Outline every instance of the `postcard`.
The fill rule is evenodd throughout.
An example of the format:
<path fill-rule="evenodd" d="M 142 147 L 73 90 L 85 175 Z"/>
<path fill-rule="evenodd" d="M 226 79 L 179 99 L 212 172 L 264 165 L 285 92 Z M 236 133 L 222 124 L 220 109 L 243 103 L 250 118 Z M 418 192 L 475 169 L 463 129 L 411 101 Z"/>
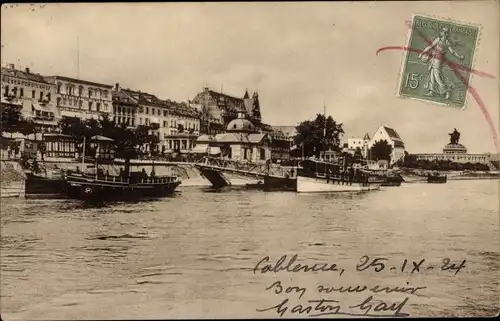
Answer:
<path fill-rule="evenodd" d="M 51 320 L 269 318 L 490 317 L 499 314 L 499 287 L 500 71 L 500 22 L 498 1 L 377 1 L 373 2 L 218 2 L 2 4 L 1 11 L 1 162 L 0 313 L 3 320 Z"/>

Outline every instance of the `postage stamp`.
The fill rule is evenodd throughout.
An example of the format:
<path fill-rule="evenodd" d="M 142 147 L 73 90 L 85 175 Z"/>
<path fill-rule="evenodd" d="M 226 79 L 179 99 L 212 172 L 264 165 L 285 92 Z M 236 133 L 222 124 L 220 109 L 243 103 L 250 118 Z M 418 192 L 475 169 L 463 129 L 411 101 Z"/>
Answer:
<path fill-rule="evenodd" d="M 397 93 L 401 96 L 459 108 L 465 108 L 468 86 L 476 47 L 479 34 L 479 27 L 460 23 L 417 15 L 414 15 L 412 21 L 407 52 L 403 64 Z"/>

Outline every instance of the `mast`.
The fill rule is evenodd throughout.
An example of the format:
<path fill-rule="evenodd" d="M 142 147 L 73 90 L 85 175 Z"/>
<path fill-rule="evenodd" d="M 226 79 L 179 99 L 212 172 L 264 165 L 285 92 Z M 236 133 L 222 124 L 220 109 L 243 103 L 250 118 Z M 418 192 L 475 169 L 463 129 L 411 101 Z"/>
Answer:
<path fill-rule="evenodd" d="M 86 138 L 84 135 L 83 146 L 82 162 L 81 166 L 82 164 L 82 172 L 84 172 L 84 167 L 85 157 L 85 153 L 86 149 L 85 151 L 86 142 Z"/>
<path fill-rule="evenodd" d="M 77 79 L 79 79 L 79 62 L 80 64 L 79 59 L 79 35 L 77 35 L 77 51 L 76 56 L 77 54 L 76 58 L 77 66 Z"/>

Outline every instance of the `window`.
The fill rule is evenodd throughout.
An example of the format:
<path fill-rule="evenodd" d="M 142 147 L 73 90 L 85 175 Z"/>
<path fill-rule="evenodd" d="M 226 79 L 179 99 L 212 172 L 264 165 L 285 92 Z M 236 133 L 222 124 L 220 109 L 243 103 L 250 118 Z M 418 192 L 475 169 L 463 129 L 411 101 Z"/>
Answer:
<path fill-rule="evenodd" d="M 59 97 L 57 97 L 57 106 L 60 106 L 61 100 L 61 98 Z"/>
<path fill-rule="evenodd" d="M 104 98 L 107 98 L 108 96 L 108 92 L 106 89 L 103 93 Z"/>
<path fill-rule="evenodd" d="M 100 109 L 101 105 L 101 103 L 97 102 L 96 105 L 96 110 L 99 111 L 100 111 L 101 107 Z"/>
<path fill-rule="evenodd" d="M 47 100 L 50 101 L 51 101 L 51 93 L 49 93 L 51 92 L 47 93 Z"/>
<path fill-rule="evenodd" d="M 82 96 L 83 92 L 83 86 L 79 86 L 79 91 L 78 89 L 79 96 Z"/>
<path fill-rule="evenodd" d="M 160 116 L 161 115 L 161 111 L 159 108 L 157 111 L 157 115 Z"/>
<path fill-rule="evenodd" d="M 167 117 L 167 111 L 163 111 L 163 116 L 166 117 Z"/>
<path fill-rule="evenodd" d="M 93 94 L 93 90 L 90 88 L 88 90 L 89 98 L 91 98 Z"/>
<path fill-rule="evenodd" d="M 5 96 L 9 96 L 9 86 L 7 85 L 5 85 L 4 90 L 5 88 L 4 95 Z"/>
<path fill-rule="evenodd" d="M 149 114 L 149 107 L 146 107 L 146 114 Z"/>
<path fill-rule="evenodd" d="M 104 111 L 107 111 L 108 109 L 108 104 L 106 103 L 102 104 L 104 105 Z"/>
<path fill-rule="evenodd" d="M 139 125 L 142 125 L 143 121 L 141 117 L 139 119 Z"/>
<path fill-rule="evenodd" d="M 167 121 L 163 121 L 163 127 L 167 127 Z"/>
<path fill-rule="evenodd" d="M 79 106 L 81 109 L 82 105 L 82 100 L 79 100 Z"/>
<path fill-rule="evenodd" d="M 117 111 L 118 109 L 118 113 L 122 113 L 122 107 L 118 107 Z"/>
<path fill-rule="evenodd" d="M 65 98 L 63 98 L 63 105 L 66 105 L 67 103 L 67 99 Z"/>
<path fill-rule="evenodd" d="M 93 102 L 89 102 L 89 110 L 93 110 L 92 109 Z"/>
<path fill-rule="evenodd" d="M 265 160 L 266 156 L 265 150 L 264 148 L 260 148 L 260 160 Z"/>
<path fill-rule="evenodd" d="M 169 149 L 172 149 L 172 140 L 169 140 Z"/>
<path fill-rule="evenodd" d="M 131 126 L 135 126 L 135 122 L 134 119 L 131 119 L 131 123 L 130 121 L 131 125 Z"/>
<path fill-rule="evenodd" d="M 61 89 L 62 85 L 59 81 L 57 84 L 57 93 L 61 93 Z"/>
<path fill-rule="evenodd" d="M 70 85 L 69 88 L 69 95 L 73 95 L 73 89 L 74 89 L 72 85 Z"/>
<path fill-rule="evenodd" d="M 20 95 L 18 96 L 23 97 L 24 95 L 24 89 L 22 88 L 20 88 Z"/>
<path fill-rule="evenodd" d="M 35 99 L 36 97 L 36 90 L 32 90 L 32 99 Z"/>

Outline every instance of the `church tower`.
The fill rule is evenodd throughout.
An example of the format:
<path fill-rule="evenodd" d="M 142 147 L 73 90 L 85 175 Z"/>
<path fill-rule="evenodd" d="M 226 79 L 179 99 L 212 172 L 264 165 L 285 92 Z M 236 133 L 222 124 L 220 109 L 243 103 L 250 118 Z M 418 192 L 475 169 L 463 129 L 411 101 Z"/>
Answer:
<path fill-rule="evenodd" d="M 243 98 L 244 106 L 245 110 L 244 111 L 246 115 L 251 116 L 252 108 L 252 100 L 249 95 L 248 92 L 248 90 L 246 90 Z"/>
<path fill-rule="evenodd" d="M 255 91 L 252 98 L 252 107 L 250 115 L 254 120 L 256 123 L 260 124 L 261 122 L 261 117 L 260 104 L 257 91 L 256 93 Z"/>

